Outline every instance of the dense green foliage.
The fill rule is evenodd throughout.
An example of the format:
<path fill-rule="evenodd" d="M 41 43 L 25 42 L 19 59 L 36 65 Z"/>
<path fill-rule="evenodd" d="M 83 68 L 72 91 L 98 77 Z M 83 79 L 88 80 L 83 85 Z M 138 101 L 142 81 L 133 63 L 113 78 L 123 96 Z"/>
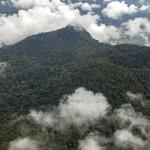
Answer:
<path fill-rule="evenodd" d="M 18 115 L 26 113 L 33 108 L 42 109 L 47 107 L 50 105 L 57 105 L 61 97 L 65 94 L 72 93 L 77 87 L 85 87 L 95 92 L 102 92 L 108 99 L 108 100 L 113 107 L 117 107 L 128 101 L 126 94 L 127 91 L 131 91 L 141 93 L 148 97 L 150 92 L 150 48 L 146 47 L 130 45 L 124 45 L 112 46 L 99 43 L 91 38 L 85 31 L 79 32 L 74 30 L 70 27 L 58 31 L 30 37 L 19 43 L 12 46 L 6 47 L 0 49 L 0 62 L 7 62 L 9 65 L 6 70 L 0 78 L 0 132 L 1 130 L 0 139 L 0 149 L 5 150 L 9 141 L 13 140 L 20 134 L 16 126 L 10 124 L 9 119 Z M 145 115 L 150 116 L 150 112 L 149 109 L 142 109 L 142 106 L 137 106 L 136 109 L 140 109 Z M 65 148 L 61 147 L 60 150 L 73 150 L 73 148 Z M 62 145 L 66 146 L 67 140 Z M 83 135 L 78 135 L 76 131 L 77 137 Z M 69 133 L 68 138 L 71 138 Z"/>

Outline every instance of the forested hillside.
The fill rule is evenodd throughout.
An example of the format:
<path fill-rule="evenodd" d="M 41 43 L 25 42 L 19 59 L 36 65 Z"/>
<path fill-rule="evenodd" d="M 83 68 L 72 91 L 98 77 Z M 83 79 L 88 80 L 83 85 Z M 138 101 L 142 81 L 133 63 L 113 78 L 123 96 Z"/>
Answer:
<path fill-rule="evenodd" d="M 143 99 L 148 101 L 150 97 L 150 48 L 141 46 L 131 45 L 119 45 L 115 46 L 99 43 L 91 38 L 89 34 L 84 31 L 80 32 L 75 30 L 71 27 L 68 27 L 54 32 L 41 34 L 27 38 L 19 43 L 12 46 L 4 47 L 0 49 L 0 62 L 6 63 L 5 71 L 0 72 L 0 132 L 1 130 L 0 139 L 0 149 L 3 150 L 7 149 L 9 142 L 22 135 L 18 130 L 20 129 L 19 123 L 10 123 L 11 120 L 19 116 L 28 114 L 31 109 L 44 110 L 54 105 L 57 106 L 63 95 L 72 93 L 79 87 L 83 87 L 94 92 L 102 92 L 107 98 L 113 109 L 119 108 L 123 104 L 129 103 L 129 99 L 126 94 L 129 90 L 135 93 L 140 93 L 143 95 Z M 74 129 L 66 133 L 57 133 L 57 131 L 48 131 L 55 137 L 49 137 L 55 141 L 60 142 L 56 144 L 56 148 L 54 143 L 53 148 L 59 150 L 76 150 L 77 142 L 76 144 L 76 139 L 83 136 L 78 133 L 78 129 L 71 127 Z M 142 112 L 145 116 L 150 117 L 149 105 L 143 108 L 142 104 L 133 103 L 135 110 Z M 24 132 L 24 134 L 32 133 L 35 134 L 34 125 L 36 130 L 38 127 L 34 124 L 28 123 L 22 120 L 23 126 L 32 126 L 30 131 Z M 112 129 L 105 134 L 110 135 L 116 127 L 113 123 Z M 45 137 L 47 133 L 43 133 L 39 128 L 39 135 Z M 72 136 L 76 137 L 72 144 L 67 142 L 71 140 Z M 64 134 L 68 134 L 65 140 L 57 137 L 62 137 Z M 64 145 L 59 147 L 59 146 L 59 144 Z"/>

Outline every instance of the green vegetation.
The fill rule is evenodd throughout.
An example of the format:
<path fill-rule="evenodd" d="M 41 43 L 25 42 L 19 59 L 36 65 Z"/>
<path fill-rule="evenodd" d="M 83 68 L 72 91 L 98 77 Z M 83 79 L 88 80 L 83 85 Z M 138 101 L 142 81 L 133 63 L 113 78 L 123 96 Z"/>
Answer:
<path fill-rule="evenodd" d="M 52 105 L 57 105 L 61 97 L 65 94 L 69 94 L 79 87 L 84 87 L 95 92 L 102 92 L 107 97 L 110 104 L 115 108 L 128 101 L 126 94 L 127 91 L 132 91 L 136 93 L 141 93 L 147 96 L 150 94 L 150 48 L 146 47 L 131 45 L 124 45 L 112 46 L 104 44 L 101 44 L 94 40 L 86 33 L 84 31 L 78 32 L 69 27 L 55 32 L 37 35 L 38 36 L 33 36 L 19 43 L 12 46 L 6 47 L 0 49 L 0 62 L 7 62 L 9 65 L 7 69 L 0 79 L 0 132 L 1 130 L 0 139 L 0 150 L 6 150 L 8 143 L 20 135 L 19 130 L 19 126 L 10 123 L 10 120 L 16 116 L 28 113 L 30 109 L 34 108 L 39 109 L 45 109 Z M 61 147 L 56 150 L 75 150 L 77 145 L 76 140 L 72 141 L 72 144 L 67 141 L 71 141 L 72 135 L 77 139 L 82 136 L 74 129 L 68 132 L 72 134 L 65 135 L 66 139 L 64 141 L 63 135 L 59 136 L 60 133 L 53 133 L 57 131 L 49 131 L 52 139 L 60 142 L 54 145 L 54 150 L 56 145 Z M 145 116 L 150 116 L 149 108 L 145 109 L 138 105 L 135 109 L 142 111 Z M 40 136 L 46 136 L 45 134 Z"/>

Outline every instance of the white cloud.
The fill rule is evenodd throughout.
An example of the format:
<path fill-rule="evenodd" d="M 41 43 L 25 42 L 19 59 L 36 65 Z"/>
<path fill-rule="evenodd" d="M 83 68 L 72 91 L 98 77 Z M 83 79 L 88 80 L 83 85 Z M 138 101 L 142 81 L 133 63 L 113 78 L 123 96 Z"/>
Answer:
<path fill-rule="evenodd" d="M 55 118 L 55 114 L 53 112 L 43 113 L 42 111 L 38 112 L 34 111 L 35 110 L 32 110 L 29 115 L 30 117 L 34 119 L 36 123 L 41 124 L 45 126 L 52 127 L 56 124 L 54 123 L 57 123 L 57 119 Z"/>
<path fill-rule="evenodd" d="M 91 11 L 96 8 L 99 8 L 100 6 L 96 4 L 82 3 L 81 8 L 83 10 L 87 11 Z"/>
<path fill-rule="evenodd" d="M 129 104 L 124 104 L 118 109 L 114 110 L 114 115 L 112 118 L 117 120 L 120 125 L 120 129 L 122 130 L 117 130 L 115 134 L 115 141 L 117 147 L 117 145 L 120 147 L 132 147 L 133 149 L 134 150 L 139 150 L 143 149 L 148 150 L 149 145 L 150 135 L 149 127 L 150 123 L 149 119 L 144 116 L 139 112 L 135 112 L 134 108 Z M 139 132 L 137 132 L 133 134 L 132 131 L 134 131 L 134 129 L 138 129 Z M 145 137 L 145 140 L 141 139 L 144 137 Z M 131 97 L 134 98 L 136 97 Z"/>
<path fill-rule="evenodd" d="M 93 134 L 92 134 L 88 136 L 83 140 L 80 140 L 79 143 L 79 150 L 104 150 L 104 146 L 101 146 L 99 142 L 99 137 Z"/>
<path fill-rule="evenodd" d="M 129 91 L 128 93 L 127 91 L 127 96 L 128 96 L 130 100 L 134 101 L 135 100 L 142 100 L 143 98 L 142 94 L 138 93 L 135 94 Z"/>
<path fill-rule="evenodd" d="M 100 23 L 99 25 L 98 20 L 100 20 L 100 17 L 98 15 L 89 13 L 87 14 L 85 14 L 85 15 L 76 17 L 76 18 L 72 24 L 74 26 L 79 26 L 86 30 L 88 32 L 89 32 L 92 37 L 100 42 L 108 43 L 108 42 L 112 44 L 116 44 L 120 37 L 120 29 L 119 29 L 116 27 L 112 25 L 107 25 Z"/>
<path fill-rule="evenodd" d="M 0 5 L 6 5 L 7 2 L 5 0 L 1 0 L 0 3 Z"/>
<path fill-rule="evenodd" d="M 115 110 L 115 113 L 118 118 L 119 116 L 120 121 L 121 119 L 122 124 L 124 124 L 128 122 L 130 122 L 130 126 L 135 126 L 133 125 L 139 126 L 143 126 L 141 127 L 146 126 L 146 128 L 149 124 L 150 123 L 149 120 L 146 119 L 142 114 L 138 113 L 136 113 L 133 107 L 129 104 L 125 104 L 123 105 L 118 109 Z"/>
<path fill-rule="evenodd" d="M 56 124 L 60 124 L 62 127 L 68 125 L 73 124 L 80 127 L 81 126 L 85 124 L 85 125 L 92 124 L 98 120 L 104 117 L 107 113 L 110 107 L 105 97 L 100 93 L 95 93 L 95 94 L 91 91 L 89 91 L 83 88 L 78 88 L 74 93 L 68 96 L 68 97 L 61 101 L 59 105 L 56 109 L 56 111 L 44 113 L 42 112 L 31 111 L 30 115 L 29 116 L 36 122 L 45 126 L 53 126 Z"/>
<path fill-rule="evenodd" d="M 29 138 L 23 138 L 21 139 L 17 139 L 11 142 L 9 146 L 9 150 L 38 150 L 38 146 L 37 142 Z"/>
<path fill-rule="evenodd" d="M 113 110 L 112 115 L 110 113 L 110 106 L 108 103 L 106 98 L 100 93 L 94 93 L 84 88 L 77 88 L 75 92 L 69 95 L 65 95 L 61 100 L 58 106 L 53 108 L 50 112 L 35 111 L 31 111 L 27 119 L 33 119 L 36 123 L 41 125 L 41 127 L 50 127 L 62 132 L 64 129 L 68 129 L 69 125 L 73 126 L 78 127 L 77 129 L 82 133 L 82 139 L 78 139 L 79 141 L 78 150 L 106 150 L 109 144 L 114 146 L 115 149 L 120 148 L 122 149 L 131 148 L 134 150 L 139 150 L 143 149 L 145 150 L 149 150 L 150 142 L 150 130 L 149 123 L 150 125 L 150 120 L 144 116 L 139 112 L 135 111 L 131 104 L 125 104 L 116 109 Z M 36 150 L 41 145 L 37 145 L 37 142 L 28 138 L 24 138 L 22 139 L 16 139 L 10 143 L 9 150 Z M 112 127 L 112 123 L 115 123 L 116 128 L 114 132 L 106 139 L 105 130 L 107 127 L 109 131 Z M 131 98 L 135 99 L 140 97 L 136 95 L 131 95 L 134 93 L 130 93 Z M 97 127 L 105 132 L 96 131 L 95 122 Z M 89 125 L 94 128 L 89 128 L 84 132 L 87 126 Z M 134 132 L 133 133 L 134 129 L 138 129 L 138 132 Z M 105 117 L 105 121 L 101 119 Z M 83 136 L 87 135 L 84 139 L 83 137 Z M 93 129 L 95 130 L 93 134 Z M 42 138 L 40 141 L 42 142 Z M 39 135 L 35 136 L 38 137 Z"/>
<path fill-rule="evenodd" d="M 119 29 L 114 26 L 110 25 L 106 26 L 108 25 L 102 24 L 99 25 L 95 24 L 91 24 L 88 29 L 88 31 L 94 39 L 98 40 L 100 42 L 108 43 L 108 40 L 111 44 L 115 44 L 118 42 L 116 41 L 120 39 L 120 33 Z"/>
<path fill-rule="evenodd" d="M 134 127 L 138 128 L 143 136 L 147 137 L 149 140 L 150 136 L 149 127 L 150 121 L 140 113 L 137 113 L 135 112 L 133 107 L 129 104 L 125 104 L 123 105 L 118 109 L 117 109 L 114 111 L 115 117 L 119 122 L 120 120 L 121 125 L 121 128 L 124 128 L 125 127 L 131 130 L 135 128 Z"/>
<path fill-rule="evenodd" d="M 85 3 L 81 5 L 81 9 L 87 11 L 92 11 L 92 9 L 89 3 Z"/>
<path fill-rule="evenodd" d="M 108 43 L 113 44 L 126 43 L 141 44 L 149 46 L 150 44 L 150 22 L 148 18 L 136 18 L 124 22 L 119 26 L 111 25 L 107 25 L 103 23 L 102 17 L 98 14 L 94 13 L 93 9 L 100 7 L 100 5 L 93 3 L 86 3 L 79 1 L 80 2 L 66 4 L 65 2 L 58 0 L 26 0 L 11 0 L 14 6 L 20 8 L 18 13 L 10 15 L 0 15 L 0 48 L 4 45 L 11 45 L 16 43 L 24 39 L 29 36 L 35 35 L 41 33 L 54 31 L 65 27 L 69 25 L 82 28 L 89 32 L 92 37 L 100 42 Z M 130 14 L 134 13 L 138 10 L 139 11 L 147 11 L 150 5 L 143 5 L 137 9 L 137 6 L 133 5 L 129 5 L 125 3 L 125 1 L 112 1 L 107 3 L 107 8 L 103 9 L 103 13 L 109 17 L 116 19 L 126 14 Z M 80 11 L 81 8 L 87 11 L 83 15 Z"/>
<path fill-rule="evenodd" d="M 132 20 L 131 19 L 126 22 L 122 24 L 124 26 L 125 30 L 125 34 L 131 37 L 133 37 L 140 36 L 144 38 L 144 37 L 147 38 L 147 37 L 146 35 L 150 33 L 150 20 L 147 18 L 136 18 Z"/>
<path fill-rule="evenodd" d="M 58 0 L 54 0 L 56 1 L 52 0 L 51 4 L 50 1 L 51 0 L 10 0 L 10 1 L 15 7 L 20 8 L 25 8 L 26 9 L 31 8 L 37 6 L 52 6 L 52 8 L 54 4 L 58 4 L 61 2 Z"/>
<path fill-rule="evenodd" d="M 81 125 L 88 122 L 92 123 L 99 119 L 100 118 L 104 117 L 107 113 L 109 108 L 109 105 L 106 99 L 101 93 L 97 93 L 95 94 L 91 91 L 87 91 L 87 90 L 83 88 L 78 88 L 72 95 L 68 96 L 68 99 L 59 105 L 60 115 L 61 117 L 69 123 L 71 122 L 77 125 Z"/>
<path fill-rule="evenodd" d="M 146 44 L 145 45 L 149 46 L 150 44 L 150 20 L 148 18 L 144 18 L 140 17 L 141 18 L 136 18 L 132 20 L 131 19 L 126 22 L 122 23 L 121 28 L 122 36 L 123 36 L 131 40 L 137 39 L 137 44 L 139 41 L 139 44 L 141 40 L 142 41 Z"/>
<path fill-rule="evenodd" d="M 36 6 L 30 9 L 26 10 L 18 10 L 20 11 L 16 14 L 10 15 L 11 16 L 6 16 L 4 15 L 0 16 L 0 46 L 4 45 L 3 44 L 7 45 L 11 45 L 29 36 L 40 33 L 44 32 L 48 32 L 52 31 L 57 30 L 66 26 L 74 19 L 76 13 L 78 13 L 78 11 L 74 10 L 72 10 L 66 5 L 58 0 L 53 0 L 54 2 L 50 4 L 52 5 L 51 7 L 47 6 Z"/>
<path fill-rule="evenodd" d="M 115 143 L 117 146 L 126 148 L 131 147 L 135 150 L 139 150 L 143 149 L 146 144 L 145 141 L 144 141 L 139 137 L 132 134 L 133 133 L 126 129 L 122 129 L 124 130 L 120 130 L 116 131 L 114 136 L 115 138 Z"/>
<path fill-rule="evenodd" d="M 35 6 L 36 2 L 35 0 L 24 0 L 26 1 L 22 0 L 10 0 L 15 7 L 24 8 L 29 8 Z"/>
<path fill-rule="evenodd" d="M 4 73 L 7 67 L 8 67 L 8 63 L 4 62 L 0 62 L 0 74 Z"/>
<path fill-rule="evenodd" d="M 96 22 L 99 18 L 99 16 L 91 13 L 88 13 L 84 15 L 81 15 L 78 9 L 75 9 L 71 6 L 64 3 L 59 0 L 51 0 L 53 1 L 45 0 L 26 0 L 28 1 L 21 0 L 15 1 L 17 0 L 12 0 L 13 4 L 18 7 L 25 8 L 27 9 L 23 9 L 19 10 L 17 14 L 10 15 L 8 16 L 4 15 L 0 16 L 0 47 L 3 45 L 11 45 L 24 39 L 29 36 L 41 33 L 46 32 L 54 31 L 62 28 L 65 27 L 70 24 L 75 24 L 84 28 L 88 30 L 89 25 Z M 89 4 L 91 10 L 98 7 L 98 5 L 94 4 Z M 80 7 L 85 8 L 88 4 L 89 3 L 82 3 L 81 2 Z"/>
<path fill-rule="evenodd" d="M 102 10 L 103 14 L 110 18 L 115 19 L 117 19 L 123 16 L 124 15 L 129 14 L 133 14 L 137 12 L 138 12 L 138 7 L 133 4 L 132 5 L 128 5 L 128 4 L 124 2 L 126 1 L 120 1 L 122 2 L 117 1 L 113 1 L 113 2 L 108 3 L 106 7 L 107 8 L 105 8 Z"/>
<path fill-rule="evenodd" d="M 140 7 L 140 11 L 145 11 L 150 12 L 150 5 L 143 5 Z"/>

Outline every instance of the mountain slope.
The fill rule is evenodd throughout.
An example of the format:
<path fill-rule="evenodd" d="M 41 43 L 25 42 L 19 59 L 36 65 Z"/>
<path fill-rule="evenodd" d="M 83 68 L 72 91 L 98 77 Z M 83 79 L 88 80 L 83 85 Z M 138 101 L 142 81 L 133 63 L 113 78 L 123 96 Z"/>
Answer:
<path fill-rule="evenodd" d="M 28 113 L 30 109 L 45 109 L 52 105 L 57 105 L 64 94 L 72 93 L 77 88 L 82 86 L 95 92 L 102 92 L 108 99 L 113 108 L 119 107 L 121 104 L 129 102 L 125 92 L 132 91 L 135 93 L 141 93 L 147 96 L 150 92 L 150 48 L 132 45 L 121 45 L 115 46 L 99 43 L 91 38 L 85 31 L 79 32 L 70 27 L 68 27 L 54 32 L 42 34 L 30 37 L 12 46 L 6 47 L 0 49 L 0 61 L 8 63 L 8 66 L 6 70 L 0 77 L 0 121 L 1 123 L 0 128 L 1 132 L 0 137 L 0 149 L 6 150 L 8 146 L 8 143 L 20 135 L 18 130 L 20 129 L 19 125 L 10 124 L 10 120 L 16 116 Z M 144 108 L 139 104 L 134 107 L 147 116 L 150 116 L 149 107 Z M 69 141 L 75 134 L 78 138 L 77 132 L 72 131 L 72 134 L 64 141 L 58 133 L 59 141 L 63 142 Z M 32 124 L 33 132 L 35 134 L 36 127 L 34 129 Z M 24 123 L 30 125 L 29 123 Z"/>
<path fill-rule="evenodd" d="M 7 62 L 9 66 L 6 72 L 5 78 L 0 78 L 0 97 L 1 101 L 0 106 L 1 114 L 13 113 L 17 112 L 19 113 L 28 111 L 31 108 L 49 104 L 57 104 L 62 95 L 72 91 L 79 86 L 84 86 L 95 91 L 100 91 L 110 98 L 112 103 L 116 106 L 126 101 L 124 98 L 125 93 L 129 90 L 136 92 L 140 92 L 147 95 L 150 93 L 150 82 L 149 77 L 150 60 L 149 62 L 150 54 L 150 48 L 131 45 L 126 45 L 112 46 L 99 43 L 91 38 L 85 31 L 79 32 L 68 26 L 67 28 L 59 30 L 55 32 L 42 34 L 30 37 L 19 43 L 13 46 L 2 48 L 0 50 L 0 62 Z"/>

